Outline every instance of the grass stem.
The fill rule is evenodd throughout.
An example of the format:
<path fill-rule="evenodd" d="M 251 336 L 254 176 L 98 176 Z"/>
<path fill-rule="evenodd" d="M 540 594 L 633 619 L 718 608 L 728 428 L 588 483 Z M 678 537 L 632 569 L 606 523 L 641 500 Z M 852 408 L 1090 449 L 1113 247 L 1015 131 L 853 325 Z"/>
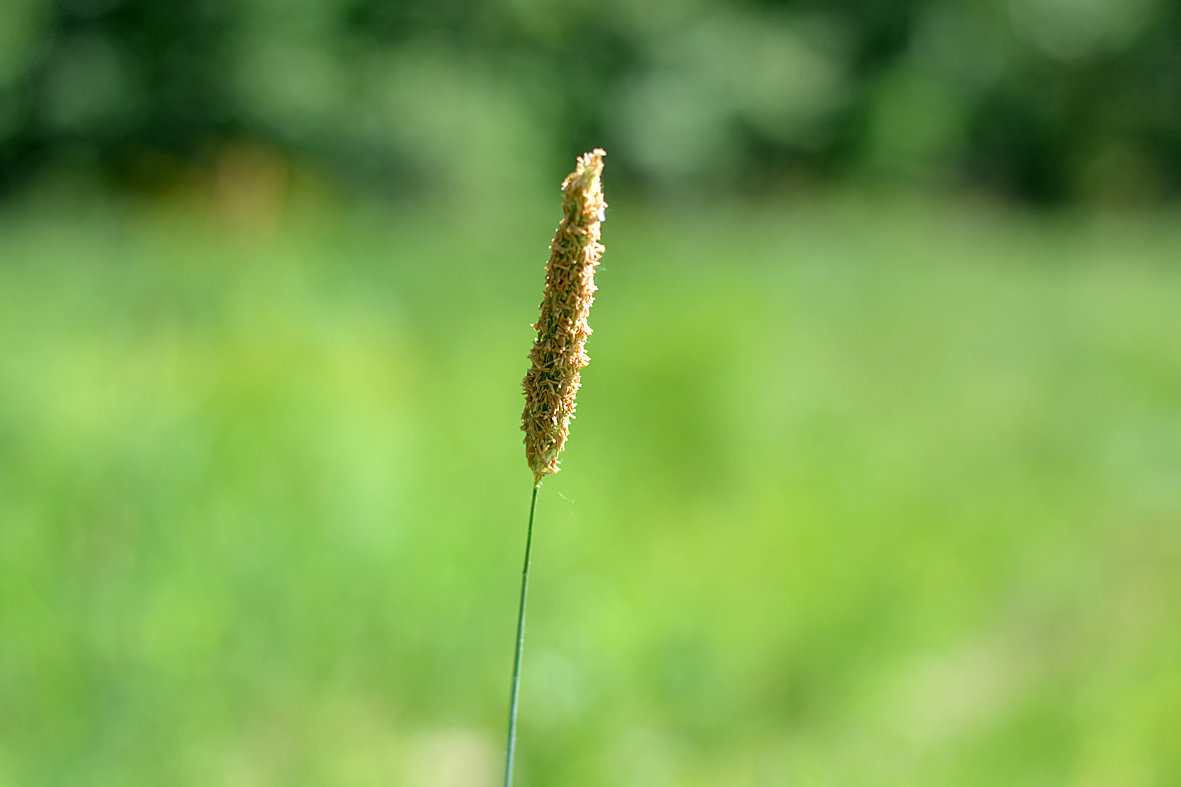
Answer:
<path fill-rule="evenodd" d="M 541 481 L 537 480 L 533 488 L 528 522 L 518 615 L 516 644 L 512 675 L 504 785 L 511 787 L 513 775 L 519 693 L 520 669 L 523 650 L 526 602 L 535 510 Z"/>

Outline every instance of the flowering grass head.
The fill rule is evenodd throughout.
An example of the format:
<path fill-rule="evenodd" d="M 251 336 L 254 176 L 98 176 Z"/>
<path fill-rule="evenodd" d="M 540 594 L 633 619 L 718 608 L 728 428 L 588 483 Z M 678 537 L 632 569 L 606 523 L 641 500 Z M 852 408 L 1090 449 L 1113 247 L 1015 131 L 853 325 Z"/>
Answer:
<path fill-rule="evenodd" d="M 585 350 L 586 340 L 592 332 L 587 321 L 595 290 L 594 273 L 603 251 L 600 241 L 600 227 L 607 206 L 603 199 L 601 180 L 604 150 L 597 149 L 578 158 L 576 169 L 563 182 L 563 216 L 551 244 L 539 320 L 534 325 L 537 335 L 530 354 L 531 366 L 523 381 L 526 402 L 523 417 L 527 461 L 538 484 L 545 475 L 559 471 L 559 457 L 569 433 L 569 422 L 574 417 L 576 395 L 580 385 L 580 370 L 590 362 Z"/>

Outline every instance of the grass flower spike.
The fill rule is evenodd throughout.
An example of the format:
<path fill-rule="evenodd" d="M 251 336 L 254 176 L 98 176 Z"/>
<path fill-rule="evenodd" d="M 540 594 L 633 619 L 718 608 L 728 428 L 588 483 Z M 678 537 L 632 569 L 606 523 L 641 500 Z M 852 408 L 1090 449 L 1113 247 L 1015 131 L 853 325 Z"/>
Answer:
<path fill-rule="evenodd" d="M 589 361 L 584 345 L 591 331 L 586 320 L 595 295 L 594 272 L 601 256 L 600 227 L 606 206 L 601 187 L 604 150 L 597 149 L 578 158 L 575 171 L 563 181 L 563 216 L 551 244 L 540 316 L 534 327 L 538 335 L 530 352 L 531 366 L 523 381 L 526 402 L 523 419 L 527 463 L 534 474 L 518 609 L 516 645 L 512 672 L 504 781 L 505 787 L 512 786 L 529 569 L 537 499 L 543 477 L 559 470 L 559 456 L 567 438 L 580 382 L 580 371 Z"/>
<path fill-rule="evenodd" d="M 566 441 L 580 383 L 580 370 L 589 363 L 584 344 L 591 331 L 587 319 L 595 293 L 594 272 L 603 250 L 600 240 L 600 228 L 606 206 L 601 186 L 604 150 L 597 149 L 578 158 L 576 170 L 563 181 L 563 218 L 552 241 L 539 320 L 535 325 L 537 336 L 530 354 L 532 364 L 523 381 L 526 402 L 523 418 L 527 462 L 537 481 L 559 470 L 559 455 Z"/>

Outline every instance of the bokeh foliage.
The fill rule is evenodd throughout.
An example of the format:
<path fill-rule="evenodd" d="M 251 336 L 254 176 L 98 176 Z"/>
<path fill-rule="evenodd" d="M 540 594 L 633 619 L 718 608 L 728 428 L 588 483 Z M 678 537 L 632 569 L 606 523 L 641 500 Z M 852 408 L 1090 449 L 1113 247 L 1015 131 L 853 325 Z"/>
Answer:
<path fill-rule="evenodd" d="M 519 758 L 521 785 L 980 785 L 1163 787 L 1180 781 L 1181 645 L 1175 618 L 1181 590 L 1181 377 L 1178 226 L 1171 216 L 1038 222 L 1000 212 L 853 200 L 668 213 L 618 199 L 609 214 L 591 354 L 563 472 L 545 481 L 536 539 Z M 196 209 L 60 200 L 4 212 L 0 311 L 0 785 L 488 786 L 498 778 L 523 527 L 531 479 L 519 440 L 520 391 L 548 233 L 556 208 L 518 204 L 511 218 L 394 212 L 387 207 L 299 207 L 271 235 Z"/>
<path fill-rule="evenodd" d="M 1181 642 L 1175 620 L 1181 591 L 1181 291 L 1176 210 L 1144 206 L 1177 194 L 1181 178 L 1181 6 L 1161 0 L 634 2 L 290 0 L 4 0 L 0 11 L 0 469 L 0 787 L 139 785 L 480 787 L 498 777 L 529 474 L 518 429 L 520 390 L 560 179 L 580 151 L 606 146 L 609 209 L 588 368 L 564 470 L 543 487 L 523 691 L 520 785 L 1155 786 L 1181 784 Z M 1144 211 L 1016 213 L 981 190 L 1037 202 L 1124 201 Z M 357 198 L 368 188 L 403 200 Z"/>
<path fill-rule="evenodd" d="M 349 183 L 414 194 L 531 177 L 561 167 L 572 154 L 601 144 L 611 152 L 615 178 L 652 188 L 747 189 L 832 179 L 867 179 L 927 186 L 985 188 L 1045 203 L 1070 199 L 1143 202 L 1177 194 L 1181 183 L 1181 6 L 1162 0 L 976 0 L 969 2 L 849 0 L 689 0 L 574 2 L 499 0 L 475 4 L 448 0 L 6 0 L 0 14 L 0 187 L 11 188 L 48 166 L 105 173 L 125 182 L 154 184 L 209 160 L 231 139 L 261 141 Z"/>

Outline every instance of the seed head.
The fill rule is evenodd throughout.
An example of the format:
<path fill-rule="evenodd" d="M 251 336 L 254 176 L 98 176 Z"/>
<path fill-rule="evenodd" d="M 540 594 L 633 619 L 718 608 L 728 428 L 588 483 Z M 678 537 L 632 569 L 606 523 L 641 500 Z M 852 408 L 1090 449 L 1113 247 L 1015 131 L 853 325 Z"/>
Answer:
<path fill-rule="evenodd" d="M 601 186 L 604 150 L 597 149 L 578 158 L 576 169 L 563 182 L 563 216 L 551 244 L 539 321 L 533 326 L 538 332 L 530 354 L 531 366 L 523 381 L 526 402 L 523 417 L 527 461 L 537 481 L 559 470 L 559 456 L 569 433 L 569 422 L 574 415 L 576 395 L 580 385 L 580 370 L 589 363 L 584 344 L 591 333 L 587 318 L 595 293 L 594 272 L 604 248 L 600 242 L 600 226 L 605 210 Z"/>

